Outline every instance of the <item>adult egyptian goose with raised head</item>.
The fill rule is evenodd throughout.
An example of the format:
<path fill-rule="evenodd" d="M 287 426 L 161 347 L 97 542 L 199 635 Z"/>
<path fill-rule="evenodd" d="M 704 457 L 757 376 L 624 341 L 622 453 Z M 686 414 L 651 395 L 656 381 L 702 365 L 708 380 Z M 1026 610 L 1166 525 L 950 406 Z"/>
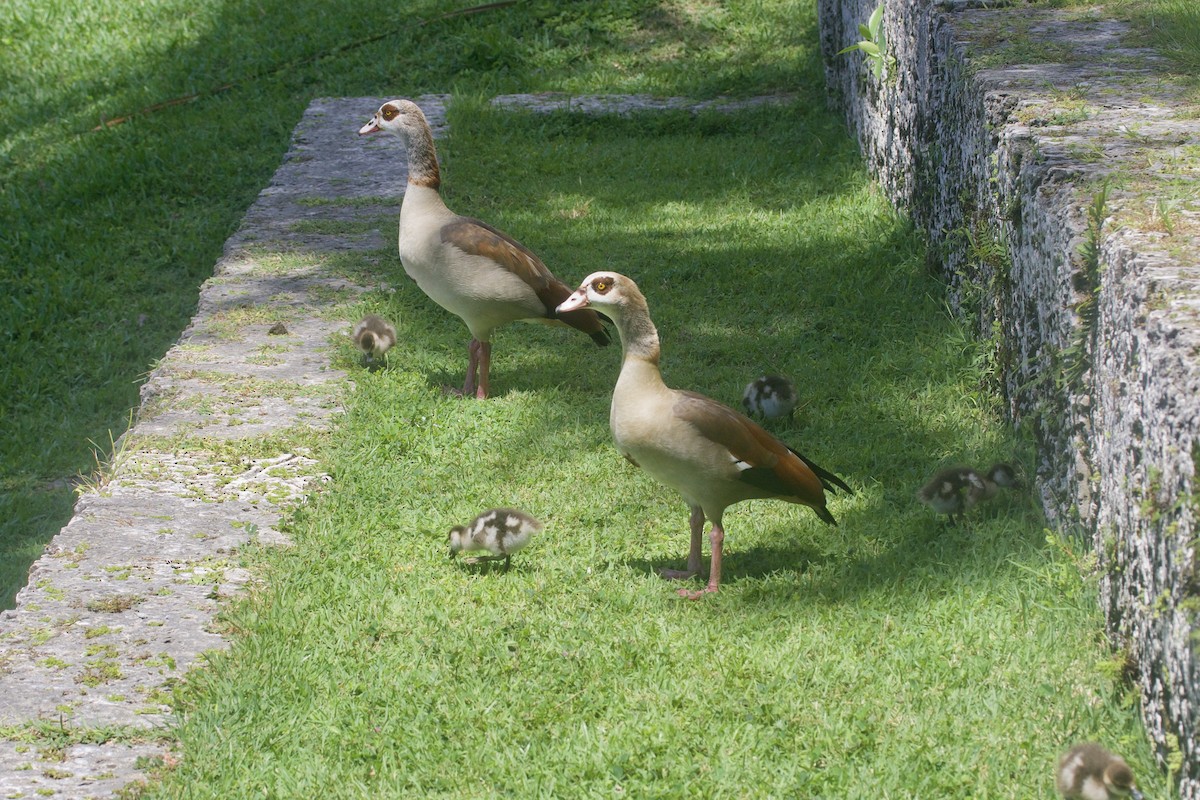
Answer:
<path fill-rule="evenodd" d="M 1056 774 L 1056 785 L 1062 796 L 1071 800 L 1115 800 L 1126 797 L 1142 800 L 1143 794 L 1136 788 L 1132 771 L 1125 760 L 1095 743 L 1083 743 L 1073 747 L 1060 759 Z"/>
<path fill-rule="evenodd" d="M 491 335 L 496 328 L 519 319 L 567 324 L 589 334 L 599 346 L 611 340 L 600 318 L 592 311 L 556 314 L 555 307 L 570 295 L 570 288 L 552 274 L 537 256 L 512 238 L 481 221 L 455 214 L 446 207 L 439 193 L 440 173 L 431 130 L 422 110 L 410 100 L 398 99 L 383 104 L 368 123 L 359 130 L 360 136 L 382 131 L 401 137 L 408 154 L 408 181 L 401 208 L 399 227 L 399 253 L 405 271 L 434 302 L 463 319 L 471 333 L 468 368 L 461 394 L 485 399 L 489 390 Z"/>
<path fill-rule="evenodd" d="M 951 523 L 961 519 L 967 510 L 994 497 L 1000 488 L 1019 488 L 1021 484 L 1013 467 L 1004 463 L 995 463 L 984 474 L 968 466 L 954 466 L 941 470 L 919 489 L 916 495 L 919 501 L 931 507 L 935 512 L 949 516 Z"/>
<path fill-rule="evenodd" d="M 840 479 L 781 442 L 744 415 L 702 395 L 666 387 L 659 370 L 660 342 L 643 294 L 631 278 L 612 272 L 594 272 L 558 309 L 568 311 L 590 307 L 610 318 L 618 329 L 623 349 L 623 363 L 611 398 L 610 425 L 617 448 L 631 462 L 681 494 L 689 505 L 691 538 L 686 570 L 661 572 L 665 579 L 685 579 L 700 573 L 704 519 L 710 520 L 711 564 L 707 586 L 701 591 L 678 590 L 680 595 L 693 599 L 719 590 L 724 532 L 722 517 L 726 507 L 748 499 L 771 498 L 809 506 L 826 523 L 837 524 L 826 505 L 825 490 L 851 489 Z"/>

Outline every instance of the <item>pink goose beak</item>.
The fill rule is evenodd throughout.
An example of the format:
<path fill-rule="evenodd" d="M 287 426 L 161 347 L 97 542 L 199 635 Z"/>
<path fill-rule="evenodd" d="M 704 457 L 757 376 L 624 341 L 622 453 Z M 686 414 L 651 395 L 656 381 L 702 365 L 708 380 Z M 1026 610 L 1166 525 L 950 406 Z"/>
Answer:
<path fill-rule="evenodd" d="M 373 117 L 370 121 L 359 129 L 358 134 L 361 135 L 365 135 L 377 132 L 381 130 L 377 123 L 377 118 Z"/>
<path fill-rule="evenodd" d="M 570 295 L 567 299 L 557 306 L 556 312 L 560 314 L 586 308 L 589 304 L 586 289 L 580 288 Z"/>

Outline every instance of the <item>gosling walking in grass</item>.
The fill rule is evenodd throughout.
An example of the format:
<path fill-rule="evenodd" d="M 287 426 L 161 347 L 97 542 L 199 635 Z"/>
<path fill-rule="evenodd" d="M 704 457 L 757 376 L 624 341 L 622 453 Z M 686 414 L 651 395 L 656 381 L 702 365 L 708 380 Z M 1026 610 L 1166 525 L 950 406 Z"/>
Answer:
<path fill-rule="evenodd" d="M 984 474 L 970 467 L 962 466 L 950 467 L 939 472 L 917 491 L 916 497 L 919 501 L 928 505 L 936 512 L 950 517 L 951 523 L 961 518 L 966 511 L 981 503 L 993 498 L 1000 488 L 1020 488 L 1020 482 L 1013 467 L 1004 463 L 996 463 Z"/>
<path fill-rule="evenodd" d="M 758 415 L 766 419 L 784 417 L 791 418 L 797 405 L 798 395 L 794 384 L 787 378 L 776 375 L 763 375 L 746 386 L 743 394 L 742 403 L 748 416 Z"/>
<path fill-rule="evenodd" d="M 449 532 L 450 555 L 452 559 L 459 551 L 486 550 L 493 555 L 486 560 L 503 560 L 505 572 L 510 568 L 511 555 L 526 546 L 533 534 L 542 530 L 543 524 L 528 513 L 511 508 L 496 508 L 481 513 L 465 526 L 454 526 Z"/>
<path fill-rule="evenodd" d="M 1057 790 L 1068 800 L 1115 800 L 1129 796 L 1135 800 L 1142 800 L 1143 796 L 1136 788 L 1132 771 L 1124 759 L 1108 751 L 1096 743 L 1082 743 L 1071 748 L 1060 760 L 1056 775 Z"/>
<path fill-rule="evenodd" d="M 367 363 L 371 363 L 377 358 L 382 358 L 397 341 L 396 331 L 393 325 L 377 315 L 369 314 L 364 317 L 356 326 L 353 332 L 353 338 L 357 347 L 364 352 Z"/>

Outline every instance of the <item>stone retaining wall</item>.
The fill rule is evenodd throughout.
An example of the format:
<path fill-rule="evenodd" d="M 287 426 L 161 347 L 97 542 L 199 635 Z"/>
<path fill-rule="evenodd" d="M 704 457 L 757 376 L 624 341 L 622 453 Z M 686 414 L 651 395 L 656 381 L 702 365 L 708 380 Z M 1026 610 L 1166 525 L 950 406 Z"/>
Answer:
<path fill-rule="evenodd" d="M 1101 596 L 1114 645 L 1129 651 L 1131 672 L 1142 694 L 1144 720 L 1164 764 L 1178 768 L 1182 798 L 1200 799 L 1200 574 L 1196 556 L 1200 495 L 1200 197 L 1200 112 L 1164 74 L 1167 65 L 1151 52 L 1127 46 L 1128 25 L 1087 13 L 1007 7 L 971 0 L 934 5 L 928 0 L 887 4 L 884 22 L 888 53 L 895 59 L 877 79 L 858 52 L 836 55 L 855 40 L 878 0 L 819 0 L 822 45 L 831 97 L 842 110 L 870 166 L 896 205 L 928 233 L 934 267 L 945 276 L 955 309 L 978 322 L 978 331 L 994 348 L 997 382 L 1014 422 L 1027 427 L 1039 443 L 1038 488 L 1049 518 L 1060 530 L 1079 532 L 1093 544 L 1101 573 Z"/>

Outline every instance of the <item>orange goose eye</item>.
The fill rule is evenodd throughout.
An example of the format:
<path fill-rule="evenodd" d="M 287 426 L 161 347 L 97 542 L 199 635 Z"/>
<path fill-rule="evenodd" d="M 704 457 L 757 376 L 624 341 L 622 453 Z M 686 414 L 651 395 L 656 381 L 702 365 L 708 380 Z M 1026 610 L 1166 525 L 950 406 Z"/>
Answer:
<path fill-rule="evenodd" d="M 598 278 L 592 284 L 593 288 L 599 293 L 604 294 L 611 288 L 611 281 L 606 278 Z"/>
<path fill-rule="evenodd" d="M 385 121 L 391 121 L 399 114 L 399 110 L 394 106 L 390 105 L 386 105 L 380 110 Z"/>

